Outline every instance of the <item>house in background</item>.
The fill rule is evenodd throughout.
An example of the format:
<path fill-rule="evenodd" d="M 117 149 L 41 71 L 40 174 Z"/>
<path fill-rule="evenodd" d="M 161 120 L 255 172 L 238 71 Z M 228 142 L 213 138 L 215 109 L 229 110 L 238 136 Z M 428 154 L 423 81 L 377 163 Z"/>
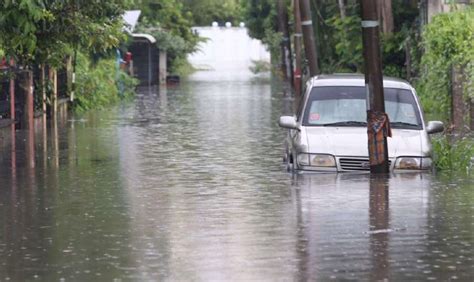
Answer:
<path fill-rule="evenodd" d="M 130 63 L 132 67 L 130 73 L 140 81 L 140 85 L 147 85 L 166 84 L 167 68 L 166 66 L 167 56 L 166 52 L 160 50 L 156 43 L 156 39 L 150 34 L 134 33 L 133 32 L 138 21 L 140 14 L 140 10 L 134 10 L 130 11 L 126 11 L 123 17 L 126 24 L 124 28 L 131 36 L 132 40 L 127 50 L 131 53 L 132 59 Z"/>

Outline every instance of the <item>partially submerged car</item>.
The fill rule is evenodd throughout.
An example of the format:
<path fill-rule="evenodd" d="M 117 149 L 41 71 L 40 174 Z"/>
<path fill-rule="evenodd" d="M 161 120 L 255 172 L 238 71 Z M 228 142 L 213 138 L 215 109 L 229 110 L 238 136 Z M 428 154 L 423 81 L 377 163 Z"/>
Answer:
<path fill-rule="evenodd" d="M 279 122 L 280 126 L 289 130 L 286 145 L 284 160 L 289 170 L 341 172 L 346 171 L 366 171 L 370 169 L 368 152 L 366 87 L 363 75 L 344 75 L 323 75 L 314 77 L 307 81 L 305 93 L 301 100 L 296 116 L 281 116 Z M 383 77 L 385 104 L 385 110 L 389 117 L 392 133 L 392 137 L 387 138 L 388 143 L 390 170 L 429 170 L 432 166 L 432 155 L 429 134 L 443 131 L 443 123 L 439 121 L 431 121 L 426 124 L 414 88 L 407 82 L 399 79 Z"/>

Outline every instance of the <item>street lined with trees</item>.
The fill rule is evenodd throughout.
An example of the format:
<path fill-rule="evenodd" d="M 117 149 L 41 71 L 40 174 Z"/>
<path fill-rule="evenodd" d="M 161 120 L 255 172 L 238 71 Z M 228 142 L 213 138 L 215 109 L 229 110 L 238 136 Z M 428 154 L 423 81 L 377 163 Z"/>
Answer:
<path fill-rule="evenodd" d="M 225 21 L 236 25 L 244 21 L 251 36 L 261 40 L 268 46 L 277 73 L 284 74 L 284 78 L 291 81 L 293 77 L 307 77 L 316 73 L 364 72 L 360 8 L 360 1 L 354 0 L 273 1 L 205 0 L 111 0 L 107 1 L 5 0 L 0 11 L 0 55 L 5 58 L 3 65 L 15 64 L 14 72 L 1 72 L 4 79 L 11 77 L 14 73 L 30 82 L 20 84 L 26 94 L 30 85 L 36 86 L 36 93 L 31 101 L 36 109 L 55 108 L 58 101 L 53 85 L 59 70 L 66 69 L 74 74 L 69 79 L 68 86 L 70 98 L 75 100 L 76 108 L 85 110 L 94 106 L 102 106 L 114 101 L 119 94 L 113 76 L 106 76 L 116 59 L 116 49 L 126 50 L 127 40 L 121 16 L 126 9 L 138 9 L 143 12 L 136 31 L 152 34 L 157 40 L 157 46 L 168 54 L 168 69 L 170 73 L 181 75 L 192 72 L 193 68 L 186 60 L 187 54 L 197 51 L 199 42 L 204 40 L 191 32 L 191 26 L 208 25 L 215 21 L 224 26 Z M 473 43 L 474 9 L 468 5 L 452 5 L 449 13 L 435 15 L 429 10 L 433 4 L 423 0 L 385 0 L 376 8 L 381 25 L 381 51 L 383 74 L 407 79 L 415 86 L 427 113 L 450 122 L 449 132 L 462 136 L 474 127 L 473 117 L 474 53 Z M 296 1 L 301 8 L 302 22 L 302 32 L 297 30 L 294 8 Z M 298 51 L 297 39 L 305 32 L 308 39 L 304 48 Z M 125 75 L 121 75 L 131 93 L 134 82 Z M 105 91 L 113 94 L 96 96 L 92 93 Z M 31 72 L 35 70 L 41 74 L 34 80 Z M 448 139 L 443 139 L 439 145 L 445 147 Z M 99 75 L 89 76 L 96 71 L 105 75 Z M 466 144 L 463 149 L 473 149 Z M 300 68 L 295 72 L 293 65 Z M 307 44 L 315 45 L 306 49 Z"/>

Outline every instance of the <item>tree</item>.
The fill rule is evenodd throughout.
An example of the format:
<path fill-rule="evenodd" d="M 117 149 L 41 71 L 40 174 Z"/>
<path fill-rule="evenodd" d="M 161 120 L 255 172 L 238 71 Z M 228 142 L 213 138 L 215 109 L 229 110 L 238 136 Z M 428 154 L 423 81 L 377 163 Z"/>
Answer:
<path fill-rule="evenodd" d="M 66 54 L 70 54 L 74 48 L 84 48 L 94 53 L 103 52 L 118 45 L 123 35 L 122 30 L 122 22 L 120 16 L 123 12 L 124 0 L 95 1 L 53 0 L 22 0 L 16 1 L 6 0 L 0 12 L 0 32 L 2 36 L 0 40 L 0 45 L 8 56 L 16 57 L 18 62 L 26 67 L 34 62 L 40 64 L 47 63 L 59 66 Z"/>
<path fill-rule="evenodd" d="M 242 20 L 241 13 L 241 6 L 238 0 L 180 0 L 183 4 L 185 11 L 191 13 L 193 21 L 193 25 L 198 26 L 210 26 L 212 22 L 216 21 L 222 25 L 226 22 L 230 22 L 234 25 L 237 25 Z"/>
<path fill-rule="evenodd" d="M 382 32 L 385 33 L 392 33 L 394 30 L 394 23 L 392 7 L 392 0 L 381 0 L 378 2 L 379 6 L 379 19 L 381 19 L 382 28 Z"/>
<path fill-rule="evenodd" d="M 185 12 L 183 5 L 179 0 L 163 0 L 158 2 L 155 0 L 135 0 L 133 7 L 142 11 L 142 15 L 137 29 L 138 31 L 151 34 L 157 39 L 157 46 L 162 50 L 167 52 L 168 68 L 171 72 L 180 73 L 183 66 L 189 70 L 190 67 L 186 60 L 187 54 L 195 51 L 200 40 L 198 36 L 191 31 L 192 24 L 191 20 L 192 16 L 189 12 Z"/>
<path fill-rule="evenodd" d="M 272 0 L 250 0 L 250 1 L 241 1 L 243 15 L 250 37 L 258 39 L 268 46 L 271 56 L 273 62 L 280 62 L 280 43 L 282 39 L 282 34 L 278 32 L 278 25 L 277 14 L 276 1 Z"/>

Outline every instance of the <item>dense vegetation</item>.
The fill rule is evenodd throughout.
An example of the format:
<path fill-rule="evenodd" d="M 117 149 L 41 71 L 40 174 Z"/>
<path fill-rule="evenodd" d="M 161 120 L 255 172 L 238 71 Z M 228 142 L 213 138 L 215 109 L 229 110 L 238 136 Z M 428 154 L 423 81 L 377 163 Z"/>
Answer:
<path fill-rule="evenodd" d="M 423 17 L 424 11 L 420 10 L 421 1 L 411 0 L 392 0 L 391 5 L 391 23 L 381 22 L 384 31 L 381 35 L 382 43 L 383 71 L 385 75 L 400 77 L 412 82 L 421 98 L 424 110 L 430 115 L 442 119 L 449 127 L 451 107 L 450 94 L 452 84 L 450 75 L 452 67 L 459 67 L 464 71 L 466 82 L 464 91 L 467 104 L 474 96 L 474 9 L 470 8 L 437 15 L 428 24 Z M 362 38 L 360 24 L 360 12 L 359 1 L 351 0 L 340 1 L 312 0 L 312 16 L 320 67 L 323 73 L 346 72 L 363 72 Z M 269 45 L 273 58 L 280 56 L 281 33 L 278 32 L 277 15 L 275 1 L 264 0 L 260 1 L 247 1 L 242 7 L 251 36 L 260 39 Z M 474 142 L 472 137 L 453 138 L 443 135 L 434 138 L 434 149 L 437 156 L 437 166 L 443 169 L 462 170 L 468 166 L 471 158 L 474 154 Z M 291 0 L 287 2 L 291 19 Z M 274 62 L 279 63 L 277 58 Z"/>
<path fill-rule="evenodd" d="M 138 9 L 142 11 L 137 31 L 151 33 L 157 40 L 158 47 L 168 52 L 168 68 L 171 73 L 184 74 L 192 69 L 185 57 L 196 49 L 200 40 L 191 30 L 191 26 L 208 26 L 215 20 L 221 25 L 229 21 L 235 25 L 245 20 L 250 35 L 266 43 L 272 55 L 273 62 L 278 63 L 281 50 L 282 35 L 278 30 L 277 0 L 116 0 L 100 1 L 54 0 L 3 0 L 0 11 L 0 56 L 14 57 L 24 69 L 31 69 L 33 65 L 48 65 L 61 68 L 65 57 L 78 55 L 78 81 L 79 107 L 86 109 L 90 106 L 104 104 L 108 101 L 113 101 L 118 92 L 115 81 L 117 76 L 107 75 L 107 69 L 114 68 L 115 49 L 126 42 L 121 15 L 125 9 Z M 466 101 L 474 98 L 474 8 L 437 15 L 427 24 L 422 15 L 420 0 L 386 0 L 391 3 L 389 12 L 392 23 L 383 21 L 382 50 L 384 74 L 407 79 L 416 86 L 426 112 L 436 115 L 449 122 L 451 108 L 450 97 L 450 71 L 453 66 L 462 68 L 467 81 L 465 87 Z M 334 1 L 330 0 L 312 0 L 312 15 L 320 67 L 324 73 L 343 72 L 363 72 L 363 64 L 359 0 Z M 446 139 L 435 140 L 435 147 L 448 153 Z M 290 22 L 293 22 L 292 1 L 286 0 Z M 89 93 L 114 93 L 98 98 Z M 133 86 L 132 81 L 124 77 L 125 85 Z M 463 147 L 472 149 L 472 141 Z M 295 27 L 290 23 L 290 31 Z"/>
<path fill-rule="evenodd" d="M 99 69 L 103 68 L 105 62 L 101 62 L 102 59 L 109 60 L 114 56 L 112 50 L 118 47 L 120 43 L 126 40 L 126 35 L 123 31 L 123 24 L 121 16 L 128 2 L 124 0 L 94 1 L 55 0 L 6 0 L 1 4 L 0 15 L 0 48 L 4 56 L 14 59 L 19 68 L 24 71 L 30 71 L 39 66 L 48 66 L 59 69 L 65 67 L 66 57 L 80 58 L 77 62 L 77 69 L 82 70 L 87 69 L 86 75 L 90 78 L 85 80 L 79 72 L 77 100 L 78 107 L 87 108 L 93 105 L 98 106 L 116 99 L 109 93 L 118 93 L 112 88 L 107 86 L 115 83 L 115 79 L 102 77 L 94 83 L 90 81 Z M 38 85 L 47 85 L 42 82 L 34 82 Z M 115 73 L 109 69 L 102 72 Z M 85 99 L 91 100 L 86 104 Z M 81 91 L 86 88 L 88 92 Z"/>

